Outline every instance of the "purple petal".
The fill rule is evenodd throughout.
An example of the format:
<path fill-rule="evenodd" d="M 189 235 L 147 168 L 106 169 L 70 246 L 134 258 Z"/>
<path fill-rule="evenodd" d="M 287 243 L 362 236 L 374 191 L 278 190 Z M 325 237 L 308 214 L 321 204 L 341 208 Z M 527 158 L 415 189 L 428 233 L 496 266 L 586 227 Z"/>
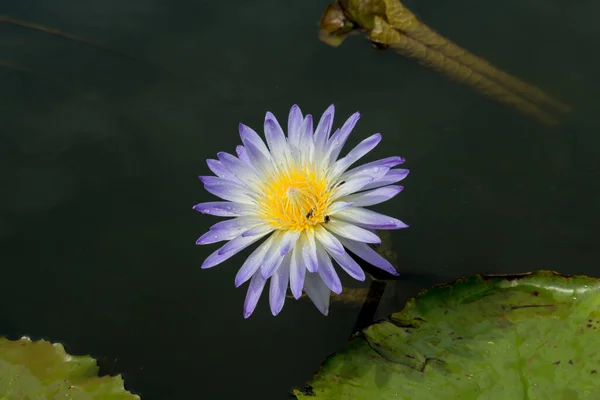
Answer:
<path fill-rule="evenodd" d="M 252 168 L 248 168 L 248 165 L 236 157 L 228 153 L 224 152 L 218 152 L 217 155 L 222 164 L 237 178 L 242 182 L 256 182 L 258 177 L 257 176 Z"/>
<path fill-rule="evenodd" d="M 355 260 L 350 257 L 344 250 L 344 254 L 338 254 L 327 251 L 335 261 L 353 278 L 360 281 L 365 281 L 365 273 Z"/>
<path fill-rule="evenodd" d="M 248 237 L 256 235 L 263 235 L 272 232 L 275 228 L 268 224 L 261 224 L 253 227 L 249 229 L 243 233 L 242 234 L 243 237 Z"/>
<path fill-rule="evenodd" d="M 366 163 L 360 166 L 347 171 L 345 174 L 362 173 L 362 171 L 370 170 L 374 167 L 384 168 L 390 169 L 405 162 L 404 158 L 396 156 L 386 158 L 377 160 L 372 162 Z"/>
<path fill-rule="evenodd" d="M 316 149 L 324 150 L 325 143 L 328 138 L 331 131 L 331 128 L 333 121 L 335 109 L 334 105 L 332 103 L 327 109 L 322 116 L 315 130 L 314 137 L 314 141 Z"/>
<path fill-rule="evenodd" d="M 277 272 L 280 267 L 282 263 L 284 258 L 277 256 L 273 256 L 267 260 L 266 258 L 264 262 L 261 266 L 261 270 L 260 272 L 264 279 L 267 279 L 273 276 Z"/>
<path fill-rule="evenodd" d="M 265 157 L 269 157 L 269 152 L 264 142 L 260 137 L 254 130 L 249 127 L 245 125 L 240 123 L 239 126 L 239 131 L 241 139 L 246 148 L 248 143 L 252 143 Z"/>
<path fill-rule="evenodd" d="M 300 130 L 303 122 L 303 118 L 302 113 L 300 109 L 297 105 L 293 105 L 290 111 L 288 119 L 288 139 L 291 144 L 297 147 L 298 145 L 300 134 Z"/>
<path fill-rule="evenodd" d="M 280 231 L 276 231 L 273 235 L 273 243 L 267 252 L 261 265 L 260 272 L 263 278 L 266 279 L 270 278 L 276 271 L 279 266 L 280 266 L 283 259 L 280 255 L 281 245 L 281 239 L 284 234 Z"/>
<path fill-rule="evenodd" d="M 212 226 L 211 226 L 210 230 L 213 231 L 226 230 L 243 227 L 243 228 L 247 229 L 261 222 L 260 218 L 253 216 L 244 216 L 241 217 L 220 221 Z"/>
<path fill-rule="evenodd" d="M 358 207 L 353 207 L 336 214 L 337 218 L 368 229 L 399 229 L 409 227 L 407 225 L 398 219 L 381 214 L 374 211 Z"/>
<path fill-rule="evenodd" d="M 280 249 L 280 256 L 282 257 L 289 253 L 294 247 L 300 235 L 300 231 L 287 231 L 281 236 Z"/>
<path fill-rule="evenodd" d="M 204 184 L 213 184 L 211 185 L 218 184 L 223 182 L 227 183 L 227 182 L 231 183 L 229 180 L 221 178 L 214 176 L 198 176 L 198 179 Z M 238 184 L 240 184 L 236 182 L 232 182 Z"/>
<path fill-rule="evenodd" d="M 349 195 L 344 197 L 344 201 L 352 203 L 357 207 L 362 207 L 375 205 L 386 201 L 392 198 L 398 194 L 403 188 L 403 186 L 390 185 L 372 190 L 355 194 Z"/>
<path fill-rule="evenodd" d="M 298 300 L 302 294 L 302 290 L 304 283 L 306 268 L 301 258 L 301 254 L 298 246 L 295 246 L 291 253 L 290 266 L 290 288 L 293 295 Z"/>
<path fill-rule="evenodd" d="M 327 147 L 328 147 L 327 151 L 328 157 L 330 162 L 336 161 L 348 137 L 353 129 L 360 118 L 360 113 L 356 112 L 349 117 L 344 124 L 340 130 L 335 132 L 328 142 Z"/>
<path fill-rule="evenodd" d="M 287 146 L 287 142 L 283 131 L 279 123 L 276 118 L 271 112 L 267 112 L 264 124 L 265 135 L 267 143 L 272 155 L 278 157 L 282 157 L 286 151 Z"/>
<path fill-rule="evenodd" d="M 244 227 L 236 227 L 238 228 L 225 229 L 214 231 L 210 231 L 201 236 L 196 242 L 196 245 L 202 245 L 214 243 L 226 240 L 230 240 L 238 236 L 244 232 L 248 228 Z"/>
<path fill-rule="evenodd" d="M 235 286 L 238 287 L 247 281 L 253 275 L 257 272 L 260 266 L 263 262 L 265 256 L 273 242 L 271 235 L 267 240 L 257 247 L 253 252 L 246 260 L 236 275 L 235 280 Z"/>
<path fill-rule="evenodd" d="M 327 209 L 326 213 L 328 214 L 326 215 L 333 215 L 343 210 L 353 206 L 353 202 L 337 201 L 331 204 Z"/>
<path fill-rule="evenodd" d="M 237 253 L 250 245 L 261 237 L 257 237 L 256 240 L 249 241 L 245 238 L 239 236 L 234 239 L 230 241 L 207 257 L 201 267 L 203 269 L 211 268 L 217 265 L 230 258 Z M 254 239 L 255 237 L 251 238 Z"/>
<path fill-rule="evenodd" d="M 205 184 L 205 189 L 212 194 L 226 200 L 230 201 L 251 204 L 253 199 L 246 193 L 247 189 L 239 184 L 229 180 L 215 177 L 200 177 L 201 181 Z"/>
<path fill-rule="evenodd" d="M 312 141 L 314 129 L 313 128 L 313 118 L 311 114 L 307 114 L 304 119 L 303 123 L 301 127 L 301 132 L 302 136 L 307 136 L 311 138 Z"/>
<path fill-rule="evenodd" d="M 380 179 L 386 175 L 389 170 L 389 167 L 383 166 L 371 166 L 367 168 L 358 167 L 352 170 L 354 172 L 348 171 L 342 174 L 337 180 L 348 183 L 357 178 L 367 176 L 371 177 L 373 181 Z"/>
<path fill-rule="evenodd" d="M 366 190 L 376 188 L 396 183 L 404 179 L 408 174 L 410 170 L 404 169 L 390 169 L 386 175 L 379 179 L 368 184 L 361 189 Z"/>
<path fill-rule="evenodd" d="M 265 235 L 255 235 L 257 236 L 247 237 L 239 236 L 230 241 L 218 250 L 219 255 L 224 255 L 229 253 L 236 254 L 253 243 L 257 241 Z"/>
<path fill-rule="evenodd" d="M 373 181 L 378 180 L 385 176 L 390 169 L 405 161 L 400 157 L 389 157 L 389 158 L 377 160 L 378 161 L 370 162 L 365 164 L 347 171 L 341 175 L 338 179 L 342 181 L 349 181 L 352 177 L 360 175 L 369 175 L 373 177 Z"/>
<path fill-rule="evenodd" d="M 323 315 L 327 316 L 329 311 L 330 298 L 331 290 L 327 287 L 318 273 L 310 273 L 306 274 L 304 286 L 304 290 L 308 296 L 318 309 Z"/>
<path fill-rule="evenodd" d="M 334 253 L 341 254 L 345 252 L 343 246 L 337 238 L 326 230 L 326 229 L 321 226 L 315 226 L 314 230 L 316 239 L 318 240 L 320 244 L 328 250 Z"/>
<path fill-rule="evenodd" d="M 308 271 L 313 273 L 318 271 L 318 262 L 316 248 L 316 244 L 313 231 L 309 229 L 305 231 L 304 235 L 301 236 L 302 240 L 301 244 L 302 248 L 302 258 L 305 264 Z"/>
<path fill-rule="evenodd" d="M 337 161 L 334 165 L 334 171 L 333 176 L 337 176 L 341 174 L 352 164 L 372 150 L 381 140 L 381 134 L 377 133 L 367 138 L 362 141 L 354 148 L 343 158 Z"/>
<path fill-rule="evenodd" d="M 329 223 L 326 226 L 326 228 L 334 233 L 338 236 L 366 243 L 380 244 L 381 242 L 380 238 L 375 234 L 367 230 L 352 224 L 342 221 L 335 219 L 331 219 Z"/>
<path fill-rule="evenodd" d="M 233 217 L 245 215 L 255 212 L 256 206 L 252 204 L 239 203 L 235 202 L 228 202 L 218 201 L 216 202 L 210 202 L 200 203 L 194 206 L 193 209 L 204 214 L 226 217 Z"/>
<path fill-rule="evenodd" d="M 332 198 L 336 199 L 361 190 L 364 186 L 373 181 L 373 177 L 368 175 L 354 176 L 352 179 L 341 184 L 336 187 L 332 195 Z"/>
<path fill-rule="evenodd" d="M 254 311 L 264 287 L 266 280 L 258 273 L 253 275 L 249 286 L 244 304 L 244 318 L 248 318 Z"/>
<path fill-rule="evenodd" d="M 310 114 L 306 116 L 300 131 L 301 131 L 301 134 L 298 147 L 301 151 L 302 158 L 299 160 L 302 162 L 308 162 L 312 157 L 312 153 L 314 153 L 314 149 L 313 134 L 312 130 L 313 128 L 313 122 L 312 117 Z"/>
<path fill-rule="evenodd" d="M 377 267 L 395 276 L 399 275 L 395 269 L 390 262 L 385 259 L 369 246 L 367 244 L 348 239 L 340 238 L 340 240 L 344 246 L 359 257 L 376 267 Z"/>
<path fill-rule="evenodd" d="M 248 142 L 245 147 L 246 148 L 246 152 L 254 168 L 264 174 L 268 167 L 271 163 L 269 158 L 264 155 L 253 143 Z"/>
<path fill-rule="evenodd" d="M 221 178 L 232 180 L 237 182 L 238 180 L 220 161 L 212 159 L 209 159 L 206 161 L 209 168 L 214 174 Z"/>
<path fill-rule="evenodd" d="M 322 246 L 317 245 L 317 255 L 319 262 L 319 268 L 318 272 L 320 276 L 329 289 L 339 295 L 342 291 L 342 287 L 341 282 L 332 264 L 331 259 Z"/>
<path fill-rule="evenodd" d="M 288 253 L 284 259 L 281 266 L 271 278 L 270 289 L 270 294 L 269 298 L 271 311 L 274 316 L 278 315 L 283 308 L 288 285 L 290 266 L 290 260 L 291 254 Z"/>
<path fill-rule="evenodd" d="M 239 146 L 236 146 L 236 153 L 238 156 L 238 158 L 246 164 L 254 169 L 254 167 L 250 160 L 246 151 L 245 147 L 241 145 L 237 145 Z"/>

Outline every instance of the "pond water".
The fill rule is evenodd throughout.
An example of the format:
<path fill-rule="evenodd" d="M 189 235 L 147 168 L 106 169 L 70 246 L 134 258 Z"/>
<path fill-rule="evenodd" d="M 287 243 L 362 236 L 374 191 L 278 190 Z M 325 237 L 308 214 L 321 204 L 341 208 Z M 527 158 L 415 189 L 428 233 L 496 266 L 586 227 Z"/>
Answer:
<path fill-rule="evenodd" d="M 261 132 L 265 111 L 271 111 L 284 122 L 293 103 L 317 117 L 332 103 L 336 105 L 336 128 L 353 112 L 361 111 L 361 119 L 349 141 L 351 146 L 375 132 L 383 133 L 383 143 L 368 156 L 369 160 L 401 154 L 411 172 L 400 195 L 376 209 L 407 222 L 411 228 L 391 232 L 400 278 L 390 286 L 395 303 L 377 311 L 380 317 L 397 309 L 422 289 L 475 273 L 511 273 L 543 269 L 600 276 L 597 242 L 600 144 L 598 109 L 600 25 L 595 23 L 600 6 L 592 2 L 512 0 L 502 2 L 413 0 L 404 4 L 439 33 L 506 71 L 536 85 L 574 107 L 560 126 L 551 128 L 488 99 L 434 71 L 391 52 L 375 50 L 363 36 L 353 36 L 337 49 L 318 41 L 318 21 L 328 1 L 285 2 L 272 0 L 214 2 L 181 0 L 115 1 L 116 0 L 2 1 L 0 14 L 51 27 L 89 41 L 83 42 L 0 21 L 0 183 L 0 264 L 4 270 L 0 297 L 0 334 L 12 337 L 27 336 L 61 342 L 72 354 L 89 354 L 98 359 L 103 373 L 123 374 L 127 388 L 147 400 L 207 398 L 282 399 L 312 377 L 323 358 L 345 345 L 357 321 L 359 306 L 332 303 L 329 317 L 323 317 L 309 301 L 287 301 L 281 315 L 272 317 L 265 292 L 254 314 L 246 321 L 241 314 L 247 286 L 235 289 L 233 279 L 248 250 L 212 269 L 200 270 L 201 263 L 218 245 L 195 246 L 194 241 L 218 219 L 192 211 L 192 205 L 214 199 L 196 178 L 209 173 L 205 160 L 220 151 L 233 152 L 239 141 L 237 126 L 240 121 Z"/>

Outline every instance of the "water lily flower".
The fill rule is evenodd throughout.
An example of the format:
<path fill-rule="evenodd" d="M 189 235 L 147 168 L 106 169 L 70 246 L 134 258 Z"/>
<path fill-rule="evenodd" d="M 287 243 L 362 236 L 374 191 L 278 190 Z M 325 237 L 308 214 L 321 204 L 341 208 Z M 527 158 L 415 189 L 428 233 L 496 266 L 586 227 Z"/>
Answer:
<path fill-rule="evenodd" d="M 405 161 L 400 157 L 389 157 L 349 169 L 382 140 L 379 132 L 362 141 L 342 158 L 338 158 L 349 135 L 359 119 L 359 112 L 350 116 L 341 128 L 330 135 L 334 116 L 334 105 L 327 108 L 314 130 L 312 115 L 303 116 L 299 107 L 295 104 L 289 112 L 287 136 L 273 114 L 267 111 L 264 126 L 266 144 L 254 130 L 239 123 L 239 131 L 243 145 L 236 146 L 237 157 L 224 151 L 217 154 L 219 160 L 207 159 L 208 167 L 216 176 L 200 176 L 207 191 L 225 200 L 197 204 L 194 209 L 202 213 L 231 218 L 217 223 L 195 243 L 201 245 L 227 241 L 204 261 L 202 268 L 210 268 L 223 262 L 259 240 L 266 238 L 247 258 L 235 277 L 236 288 L 250 280 L 244 307 L 244 317 L 248 318 L 254 310 L 266 283 L 270 279 L 269 297 L 272 314 L 277 315 L 283 308 L 288 287 L 296 300 L 305 292 L 322 314 L 328 315 L 330 293 L 342 293 L 342 286 L 332 260 L 354 279 L 365 280 L 365 273 L 347 250 L 369 263 L 392 274 L 398 275 L 393 266 L 369 245 L 381 243 L 374 230 L 406 228 L 406 224 L 399 220 L 365 208 L 389 200 L 402 190 L 402 186 L 392 185 L 406 177 L 409 171 L 396 167 Z"/>

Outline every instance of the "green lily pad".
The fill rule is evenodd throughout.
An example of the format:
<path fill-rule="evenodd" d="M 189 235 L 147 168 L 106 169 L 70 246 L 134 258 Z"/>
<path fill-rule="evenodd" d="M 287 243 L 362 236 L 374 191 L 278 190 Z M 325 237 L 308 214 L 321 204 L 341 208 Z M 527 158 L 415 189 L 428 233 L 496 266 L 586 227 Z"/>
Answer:
<path fill-rule="evenodd" d="M 25 337 L 18 340 L 12 341 L 5 338 L 0 338 L 0 398 L 9 400 L 41 400 L 50 399 L 89 400 L 137 400 L 141 398 L 125 390 L 121 376 L 98 376 L 98 368 L 94 359 L 89 356 L 75 356 L 69 355 L 61 344 L 57 343 L 53 344 L 43 340 L 33 342 Z"/>
<path fill-rule="evenodd" d="M 427 290 L 408 302 L 404 310 L 355 334 L 346 348 L 327 359 L 305 392 L 295 391 L 296 398 L 327 399 L 484 399 L 488 400 L 523 399 L 600 399 L 600 280 L 582 276 L 563 276 L 547 270 L 528 274 L 505 276 L 473 276 Z"/>

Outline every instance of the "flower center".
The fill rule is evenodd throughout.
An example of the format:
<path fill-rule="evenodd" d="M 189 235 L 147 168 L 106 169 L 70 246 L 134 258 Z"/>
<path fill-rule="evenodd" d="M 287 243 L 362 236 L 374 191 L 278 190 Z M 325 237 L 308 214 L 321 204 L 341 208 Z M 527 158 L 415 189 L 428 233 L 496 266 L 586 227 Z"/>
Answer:
<path fill-rule="evenodd" d="M 277 229 L 286 230 L 304 230 L 325 221 L 325 212 L 331 203 L 331 191 L 324 176 L 309 166 L 297 166 L 276 172 L 261 188 L 262 197 L 258 203 L 262 214 L 266 221 Z"/>

